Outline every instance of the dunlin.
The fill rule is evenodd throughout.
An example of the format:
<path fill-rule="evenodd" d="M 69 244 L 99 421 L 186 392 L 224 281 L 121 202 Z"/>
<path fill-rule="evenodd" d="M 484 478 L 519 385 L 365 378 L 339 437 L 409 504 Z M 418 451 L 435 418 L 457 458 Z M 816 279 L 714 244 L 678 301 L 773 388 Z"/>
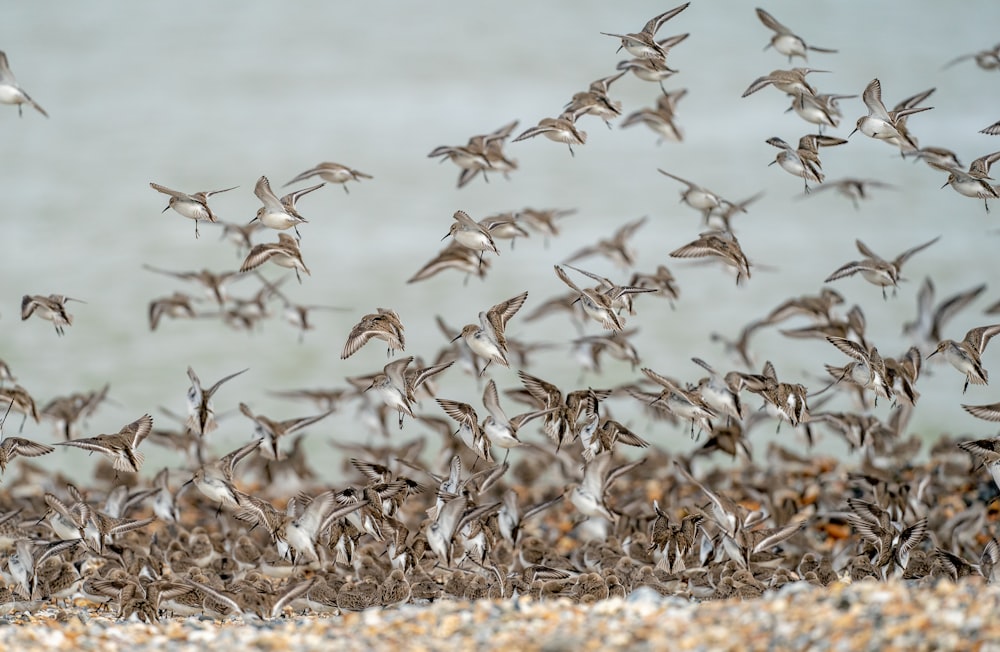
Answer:
<path fill-rule="evenodd" d="M 689 6 L 691 2 L 687 2 L 668 11 L 651 18 L 639 33 L 618 34 L 601 32 L 602 34 L 620 38 L 621 44 L 618 50 L 625 49 L 633 56 L 639 58 L 665 60 L 668 53 L 655 40 L 656 33 L 663 24 L 683 11 Z"/>
<path fill-rule="evenodd" d="M 575 124 L 576 114 L 565 112 L 556 118 L 542 118 L 536 126 L 528 129 L 512 140 L 512 142 L 518 142 L 535 136 L 542 135 L 553 141 L 567 144 L 572 156 L 575 156 L 572 145 L 585 145 L 587 137 L 587 133 L 577 128 Z"/>
<path fill-rule="evenodd" d="M 636 251 L 628 242 L 647 221 L 647 217 L 643 217 L 627 223 L 616 229 L 611 238 L 600 238 L 596 244 L 581 248 L 566 258 L 564 263 L 571 263 L 593 255 L 602 255 L 619 267 L 626 270 L 635 266 L 636 260 Z"/>
<path fill-rule="evenodd" d="M 265 243 L 257 245 L 251 249 L 240 268 L 240 272 L 246 272 L 255 269 L 269 260 L 277 265 L 294 270 L 297 280 L 301 283 L 300 271 L 306 274 L 311 275 L 303 260 L 298 243 L 294 238 L 284 233 L 278 233 L 278 243 Z"/>
<path fill-rule="evenodd" d="M 474 324 L 466 325 L 455 339 L 462 338 L 474 354 L 486 360 L 485 364 L 479 375 L 483 374 L 492 362 L 504 367 L 509 367 L 507 356 L 507 342 L 504 331 L 507 323 L 522 307 L 528 295 L 527 291 L 518 295 L 498 304 L 479 314 L 480 323 L 478 326 Z"/>
<path fill-rule="evenodd" d="M 856 245 L 859 251 L 865 258 L 859 261 L 853 261 L 845 264 L 826 278 L 825 283 L 858 273 L 867 281 L 882 288 L 883 298 L 886 298 L 886 287 L 894 287 L 894 295 L 900 279 L 901 267 L 910 257 L 933 244 L 939 240 L 940 236 L 927 242 L 904 251 L 891 261 L 887 261 L 873 252 L 860 240 L 856 240 Z"/>
<path fill-rule="evenodd" d="M 338 163 L 328 162 L 324 162 L 296 176 L 284 186 L 287 186 L 317 175 L 325 181 L 334 184 L 343 184 L 344 192 L 350 194 L 346 182 L 354 180 L 359 181 L 363 179 L 372 179 L 372 176 Z"/>
<path fill-rule="evenodd" d="M 477 253 L 481 266 L 483 258 L 483 253 L 487 251 L 500 255 L 492 237 L 486 228 L 474 220 L 464 211 L 458 210 L 453 215 L 454 220 L 445 238 L 451 236 L 459 245 Z"/>
<path fill-rule="evenodd" d="M 323 419 L 330 415 L 333 411 L 328 411 L 320 414 L 307 417 L 302 417 L 276 421 L 261 414 L 254 414 L 246 403 L 240 403 L 239 408 L 241 412 L 255 423 L 254 436 L 262 440 L 261 452 L 266 454 L 274 460 L 280 460 L 284 457 L 279 449 L 279 439 L 291 434 Z"/>
<path fill-rule="evenodd" d="M 807 45 L 803 39 L 774 18 L 771 14 L 760 8 L 756 8 L 756 13 L 761 22 L 769 29 L 775 32 L 766 48 L 772 47 L 780 53 L 788 57 L 789 63 L 797 56 L 807 60 L 807 51 L 813 51 L 823 53 L 836 53 L 838 50 Z"/>
<path fill-rule="evenodd" d="M 402 428 L 404 416 L 415 417 L 412 409 L 415 399 L 414 392 L 432 377 L 442 372 L 453 364 L 453 360 L 417 369 L 412 372 L 406 370 L 414 360 L 413 355 L 389 363 L 384 366 L 382 373 L 375 374 L 371 382 L 364 391 L 375 390 L 379 396 L 389 408 L 398 410 L 399 416 L 399 427 Z"/>
<path fill-rule="evenodd" d="M 141 468 L 144 458 L 144 454 L 136 449 L 152 430 L 153 420 L 149 414 L 145 414 L 135 421 L 124 426 L 117 434 L 103 434 L 88 438 L 79 439 L 63 442 L 56 444 L 80 448 L 93 452 L 101 453 L 112 459 L 115 471 L 132 472 L 138 472 Z"/>
<path fill-rule="evenodd" d="M 182 292 L 175 292 L 171 295 L 150 301 L 148 309 L 148 318 L 151 331 L 155 331 L 163 317 L 192 319 L 197 316 L 192 303 L 197 300 Z"/>
<path fill-rule="evenodd" d="M 831 189 L 835 190 L 840 194 L 849 199 L 857 210 L 859 208 L 859 202 L 870 198 L 871 189 L 875 188 L 884 189 L 895 189 L 896 187 L 891 184 L 875 179 L 845 178 L 833 180 L 825 181 L 818 187 L 813 190 L 820 191 Z"/>
<path fill-rule="evenodd" d="M 706 223 L 709 216 L 712 212 L 721 208 L 725 205 L 730 203 L 719 195 L 701 186 L 688 181 L 658 168 L 658 172 L 679 182 L 685 185 L 686 189 L 681 192 L 681 202 L 685 203 L 693 208 L 702 212 L 703 219 Z"/>
<path fill-rule="evenodd" d="M 192 384 L 187 393 L 188 415 L 185 425 L 199 435 L 203 436 L 215 430 L 218 426 L 215 416 L 212 400 L 214 394 L 224 383 L 248 371 L 248 368 L 226 376 L 219 380 L 206 390 L 202 388 L 201 382 L 193 368 L 189 366 L 186 372 Z"/>
<path fill-rule="evenodd" d="M 947 180 L 942 188 L 951 185 L 955 191 L 965 196 L 982 199 L 987 213 L 989 213 L 988 200 L 1000 197 L 996 187 L 988 182 L 992 179 L 989 175 L 991 165 L 1000 158 L 1000 150 L 976 159 L 971 163 L 967 172 L 957 168 L 948 168 L 949 174 Z"/>
<path fill-rule="evenodd" d="M 671 92 L 666 92 L 657 99 L 657 104 L 655 108 L 642 108 L 628 115 L 621 123 L 622 129 L 638 124 L 643 124 L 659 136 L 658 144 L 663 141 L 679 142 L 683 141 L 683 132 L 674 122 L 677 103 L 687 94 L 686 88 Z"/>
<path fill-rule="evenodd" d="M 203 191 L 192 194 L 188 194 L 151 182 L 150 186 L 159 192 L 170 196 L 167 207 L 162 211 L 172 208 L 181 215 L 195 221 L 195 228 L 196 238 L 199 237 L 198 222 L 203 220 L 211 222 L 217 222 L 218 218 L 208 205 L 208 198 L 213 195 L 229 191 L 239 186 L 213 191 Z"/>
<path fill-rule="evenodd" d="M 47 112 L 35 102 L 31 98 L 20 86 L 10 69 L 6 54 L 0 50 L 0 103 L 7 104 L 13 104 L 18 106 L 19 116 L 22 116 L 22 105 L 26 103 L 29 104 L 44 116 L 48 117 Z"/>
<path fill-rule="evenodd" d="M 798 67 L 788 70 L 774 70 L 767 75 L 760 77 L 753 81 L 743 93 L 741 97 L 746 97 L 769 85 L 773 85 L 777 89 L 789 95 L 797 96 L 805 94 L 810 95 L 816 95 L 816 91 L 805 79 L 808 74 L 815 72 L 827 72 L 829 71 Z"/>
<path fill-rule="evenodd" d="M 906 116 L 934 108 L 914 106 L 903 108 L 889 112 L 882 101 L 882 94 L 880 81 L 876 78 L 871 81 L 865 89 L 862 98 L 868 110 L 868 115 L 857 119 L 856 128 L 851 133 L 860 131 L 865 135 L 878 140 L 883 140 L 897 146 L 904 151 L 917 149 L 917 144 L 905 129 L 905 122 L 900 123 Z"/>
<path fill-rule="evenodd" d="M 1000 43 L 991 48 L 982 50 L 972 53 L 962 55 L 951 60 L 942 67 L 947 68 L 966 60 L 973 59 L 978 67 L 983 70 L 991 71 L 1000 69 Z"/>
<path fill-rule="evenodd" d="M 798 148 L 793 148 L 787 143 L 781 139 L 776 137 L 769 138 L 765 143 L 781 149 L 774 161 L 768 165 L 776 163 L 783 169 L 794 176 L 803 177 L 805 193 L 809 192 L 809 181 L 819 184 L 823 183 L 824 177 L 817 149 L 822 146 L 830 146 L 846 144 L 846 139 L 810 134 L 800 138 Z"/>
<path fill-rule="evenodd" d="M 927 356 L 929 358 L 941 352 L 945 359 L 966 376 L 963 393 L 967 390 L 969 384 L 985 385 L 989 383 L 986 369 L 982 365 L 981 357 L 991 338 L 1000 332 L 1000 324 L 971 328 L 966 334 L 962 341 L 957 341 L 946 339 L 939 342 L 935 350 Z"/>
<path fill-rule="evenodd" d="M 21 318 L 23 322 L 37 312 L 39 317 L 52 322 L 58 335 L 64 335 L 64 327 L 72 324 L 73 317 L 68 312 L 65 305 L 67 301 L 74 301 L 85 303 L 81 300 L 54 294 L 46 296 L 38 295 L 24 295 L 21 304 Z"/>
<path fill-rule="evenodd" d="M 674 250 L 669 255 L 675 258 L 697 258 L 709 256 L 717 258 L 736 269 L 736 285 L 744 278 L 750 279 L 750 264 L 734 234 L 719 229 L 701 233 L 697 239 Z"/>
<path fill-rule="evenodd" d="M 263 204 L 250 223 L 257 221 L 269 228 L 279 230 L 294 228 L 297 236 L 301 238 L 297 228 L 298 224 L 308 222 L 294 210 L 295 198 L 322 186 L 315 186 L 287 196 L 291 210 L 278 198 L 272 190 L 266 176 L 261 176 L 256 183 L 254 193 Z"/>
<path fill-rule="evenodd" d="M 962 292 L 957 293 L 935 304 L 935 286 L 928 276 L 919 290 L 917 298 L 917 317 L 911 322 L 904 323 L 902 332 L 917 341 L 918 347 L 925 349 L 934 348 L 942 339 L 942 333 L 945 324 L 980 295 L 987 288 L 984 283 Z"/>
<path fill-rule="evenodd" d="M 341 355 L 341 359 L 346 359 L 355 353 L 373 338 L 381 339 L 387 343 L 387 355 L 391 355 L 395 350 L 404 351 L 405 347 L 404 327 L 397 313 L 391 309 L 378 308 L 376 313 L 367 314 L 351 329 Z"/>
<path fill-rule="evenodd" d="M 235 506 L 241 504 L 240 495 L 234 483 L 235 468 L 238 463 L 257 449 L 264 439 L 254 438 L 249 442 L 213 462 L 203 465 L 196 469 L 191 479 L 187 481 L 184 485 L 193 484 L 207 498 L 220 506 Z"/>
<path fill-rule="evenodd" d="M 616 309 L 612 304 L 613 298 L 592 288 L 581 288 L 574 283 L 559 265 L 555 265 L 554 268 L 558 277 L 576 293 L 577 297 L 574 302 L 579 301 L 588 317 L 602 325 L 605 329 L 619 332 L 623 330 L 624 326 L 623 318 L 619 316 Z"/>

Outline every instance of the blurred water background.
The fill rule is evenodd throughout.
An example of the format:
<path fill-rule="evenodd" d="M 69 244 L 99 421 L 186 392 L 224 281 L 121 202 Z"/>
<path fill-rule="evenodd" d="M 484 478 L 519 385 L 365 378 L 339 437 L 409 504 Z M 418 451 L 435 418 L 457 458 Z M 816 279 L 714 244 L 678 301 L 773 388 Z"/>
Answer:
<path fill-rule="evenodd" d="M 519 170 L 456 189 L 457 167 L 426 157 L 432 149 L 521 120 L 515 134 L 558 112 L 571 97 L 627 57 L 603 31 L 630 33 L 670 6 L 651 2 L 349 3 L 315 2 L 17 3 L 5 7 L 0 44 L 21 84 L 52 116 L 0 106 L 2 217 L 0 278 L 0 356 L 38 401 L 111 383 L 110 401 L 89 420 L 81 435 L 112 432 L 147 411 L 167 425 L 159 405 L 184 413 L 188 364 L 208 383 L 247 366 L 251 369 L 219 390 L 215 409 L 231 413 L 241 401 L 276 419 L 312 414 L 316 407 L 271 397 L 272 390 L 345 386 L 345 377 L 378 371 L 387 360 L 382 342 L 374 342 L 346 361 L 338 358 L 348 331 L 361 315 L 381 306 L 396 309 L 406 326 L 407 353 L 430 359 L 447 343 L 433 323 L 436 314 L 455 326 L 475 322 L 477 313 L 528 288 L 528 302 L 508 328 L 513 337 L 556 345 L 537 354 L 528 372 L 570 388 L 621 384 L 641 376 L 626 363 L 608 360 L 603 376 L 583 375 L 566 342 L 577 333 L 564 316 L 527 323 L 522 317 L 564 289 L 551 266 L 631 220 L 649 216 L 633 241 L 642 272 L 665 263 L 677 277 L 682 294 L 674 310 L 662 299 L 639 297 L 634 341 L 645 366 L 693 383 L 702 373 L 689 359 L 698 355 L 724 370 L 740 368 L 708 335 L 715 330 L 729 337 L 789 296 L 818 292 L 828 274 L 857 256 L 856 237 L 887 258 L 938 235 L 941 241 L 908 261 L 898 295 L 888 299 L 858 276 L 830 284 L 866 312 L 870 338 L 884 355 L 900 355 L 909 345 L 900 327 L 916 315 L 916 293 L 925 276 L 933 277 L 940 298 L 986 281 L 984 295 L 950 324 L 945 336 L 960 340 L 968 328 L 996 320 L 981 311 L 1000 296 L 996 279 L 999 205 L 987 216 L 982 203 L 940 187 L 946 176 L 860 134 L 821 153 L 827 178 L 872 177 L 895 185 L 858 207 L 831 191 L 801 200 L 802 181 L 769 164 L 778 152 L 763 142 L 774 135 L 793 143 L 816 128 L 786 110 L 790 101 L 772 87 L 740 99 L 752 79 L 790 64 L 766 45 L 771 35 L 745 1 L 696 1 L 658 33 L 692 35 L 670 53 L 668 89 L 689 89 L 677 110 L 685 142 L 660 144 L 645 127 L 607 129 L 596 117 L 580 118 L 590 140 L 571 157 L 565 146 L 540 138 L 506 145 Z M 969 61 L 941 69 L 953 57 L 995 45 L 1000 5 L 992 0 L 953 3 L 900 1 L 874 3 L 768 1 L 766 9 L 814 45 L 840 49 L 837 54 L 812 53 L 808 65 L 831 71 L 809 77 L 822 92 L 858 94 L 877 76 L 887 105 L 934 86 L 930 110 L 909 120 L 921 144 L 949 147 L 967 162 L 1000 148 L 1000 140 L 976 132 L 1000 118 L 999 72 L 985 72 Z M 301 199 L 303 256 L 313 275 L 282 287 L 298 303 L 349 307 L 348 312 L 316 312 L 316 329 L 303 337 L 279 315 L 251 333 L 233 331 L 217 320 L 166 320 L 152 333 L 145 317 L 150 300 L 195 286 L 143 270 L 143 263 L 170 270 L 235 269 L 241 260 L 216 226 L 202 223 L 200 240 L 148 182 L 190 192 L 241 186 L 210 201 L 222 220 L 246 223 L 259 207 L 252 188 L 262 173 L 277 187 L 321 161 L 337 161 L 375 176 L 344 191 L 332 185 Z M 457 208 L 478 217 L 525 207 L 577 209 L 547 246 L 539 236 L 502 248 L 484 282 L 450 271 L 413 285 L 404 282 L 439 250 Z M 754 267 L 751 281 L 737 288 L 728 270 L 667 258 L 702 230 L 699 213 L 677 202 L 681 185 L 657 173 L 658 166 L 737 200 L 765 192 L 734 227 Z M 917 384 L 921 394 L 910 429 L 931 441 L 942 432 L 989 436 L 995 428 L 966 414 L 958 404 L 997 401 L 995 388 L 972 386 L 963 397 L 961 375 L 948 365 L 934 364 Z M 822 340 L 787 340 L 769 330 L 753 340 L 758 367 L 771 358 L 781 379 L 818 388 L 827 382 L 822 363 L 845 364 L 848 359 Z M 323 468 L 337 458 L 329 442 L 371 440 L 351 406 L 309 430 L 310 461 Z M 59 293 L 87 301 L 70 305 L 76 320 L 61 339 L 45 321 L 18 319 L 21 295 Z M 648 422 L 633 401 L 615 401 L 609 410 L 658 445 L 687 450 L 694 446 L 682 428 Z M 626 114 L 656 102 L 660 88 L 627 75 L 610 88 Z M 439 395 L 480 406 L 481 384 L 454 368 L 441 377 Z M 223 453 L 249 438 L 253 424 L 237 412 L 221 420 L 210 447 Z M 59 450 L 43 462 L 82 473 L 93 463 L 81 450 Z M 860 97 L 841 102 L 845 120 L 832 134 L 845 137 L 865 110 Z M 147 445 L 148 473 L 181 458 Z M 579 265 L 622 281 L 626 273 L 597 257 Z M 46 442 L 58 439 L 51 423 L 27 424 L 23 434 Z M 520 386 L 514 369 L 491 369 L 501 390 Z M 1000 344 L 986 352 L 985 365 L 1000 374 Z M 251 295 L 258 283 L 251 278 L 231 286 L 233 295 Z M 767 425 L 751 435 L 759 452 L 775 430 Z M 775 437 L 800 447 L 803 439 L 787 426 Z M 410 422 L 399 438 L 430 432 Z M 420 410 L 440 415 L 439 407 L 426 400 Z M 4 432 L 14 434 L 21 418 L 13 417 Z M 277 280 L 282 270 L 264 267 L 264 275 Z M 525 438 L 543 440 L 533 427 Z"/>

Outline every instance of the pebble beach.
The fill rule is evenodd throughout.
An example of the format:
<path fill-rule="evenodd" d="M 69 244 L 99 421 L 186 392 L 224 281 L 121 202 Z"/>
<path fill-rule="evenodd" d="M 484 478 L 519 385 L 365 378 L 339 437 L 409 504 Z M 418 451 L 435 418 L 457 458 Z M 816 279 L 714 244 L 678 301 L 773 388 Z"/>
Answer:
<path fill-rule="evenodd" d="M 528 652 L 575 652 L 579 650 L 729 650 L 910 651 L 960 649 L 990 652 L 1000 649 L 1000 628 L 994 615 L 1000 606 L 1000 591 L 975 579 L 917 587 L 902 581 L 887 583 L 838 583 L 826 589 L 796 585 L 754 601 L 727 600 L 700 604 L 661 596 L 650 590 L 584 607 L 569 601 L 537 602 L 527 598 L 510 601 L 447 601 L 425 606 L 412 605 L 388 610 L 378 608 L 339 616 L 282 618 L 274 621 L 242 620 L 171 619 L 160 623 L 122 623 L 86 609 L 47 608 L 30 614 L 10 613 L 0 621 L 0 644 L 8 649 L 33 650 L 177 651 L 251 649 L 276 650 L 450 650 L 519 649 Z"/>

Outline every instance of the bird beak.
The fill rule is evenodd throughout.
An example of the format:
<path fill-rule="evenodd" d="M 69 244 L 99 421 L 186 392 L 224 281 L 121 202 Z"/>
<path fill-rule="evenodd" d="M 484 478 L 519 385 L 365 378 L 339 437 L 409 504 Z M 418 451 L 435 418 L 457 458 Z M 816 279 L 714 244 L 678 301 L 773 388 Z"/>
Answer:
<path fill-rule="evenodd" d="M 169 203 L 168 206 L 164 208 L 161 212 L 161 214 L 170 208 Z"/>
<path fill-rule="evenodd" d="M 849 139 L 854 133 L 858 131 L 858 130 L 857 126 L 848 136 Z"/>
<path fill-rule="evenodd" d="M 461 339 L 462 335 L 460 334 L 450 340 L 451 343 L 453 343 L 458 340 Z"/>
<path fill-rule="evenodd" d="M 949 182 L 945 182 L 940 188 L 941 189 L 943 189 L 949 185 Z"/>

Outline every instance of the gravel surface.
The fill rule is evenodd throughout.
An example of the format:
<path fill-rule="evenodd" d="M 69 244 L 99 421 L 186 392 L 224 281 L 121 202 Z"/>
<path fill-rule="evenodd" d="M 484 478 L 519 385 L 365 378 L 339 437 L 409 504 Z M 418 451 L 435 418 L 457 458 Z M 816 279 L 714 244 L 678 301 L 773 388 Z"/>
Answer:
<path fill-rule="evenodd" d="M 320 616 L 291 615 L 277 620 L 177 618 L 155 623 L 119 622 L 85 608 L 45 608 L 29 614 L 13 612 L 0 619 L 0 648 L 16 650 L 223 650 L 263 649 L 328 650 L 385 649 L 434 650 L 484 649 L 555 650 L 625 649 L 722 650 L 923 650 L 946 649 L 1000 650 L 1000 624 L 995 617 L 1000 607 L 1000 588 L 984 584 L 981 578 L 967 578 L 958 583 L 943 581 L 917 586 L 905 581 L 844 583 L 839 581 L 824 589 L 798 581 L 758 599 L 697 602 L 661 596 L 650 589 L 637 589 L 625 599 L 612 598 L 587 606 L 564 600 L 535 601 L 527 597 L 502 601 L 450 601 Z"/>

